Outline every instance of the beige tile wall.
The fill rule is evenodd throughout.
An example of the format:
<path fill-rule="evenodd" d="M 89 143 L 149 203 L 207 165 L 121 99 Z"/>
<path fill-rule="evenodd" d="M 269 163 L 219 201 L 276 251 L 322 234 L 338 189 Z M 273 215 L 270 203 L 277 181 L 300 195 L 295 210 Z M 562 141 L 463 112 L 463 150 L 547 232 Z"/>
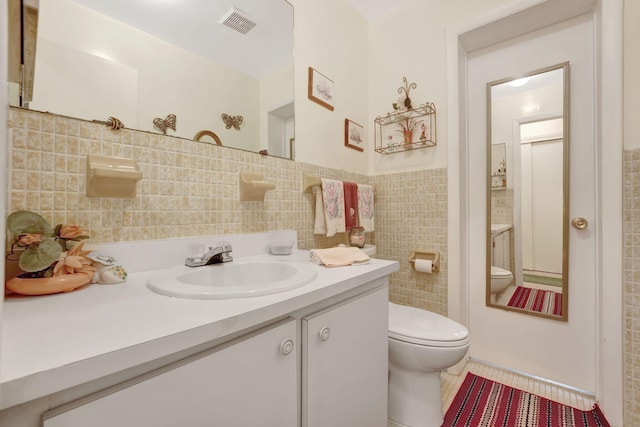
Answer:
<path fill-rule="evenodd" d="M 446 168 L 422 171 L 401 173 L 371 177 L 372 183 L 376 189 L 376 239 L 379 258 L 398 260 L 402 269 L 391 276 L 390 299 L 395 302 L 415 306 L 445 315 L 447 311 L 447 175 Z M 433 274 L 418 273 L 412 269 L 409 262 L 412 252 L 418 249 L 440 252 L 441 258 L 440 272 Z"/>
<path fill-rule="evenodd" d="M 278 158 L 152 133 L 128 130 L 113 131 L 100 124 L 49 114 L 11 108 L 9 124 L 11 162 L 9 168 L 10 189 L 8 206 L 10 211 L 24 209 L 36 211 L 53 223 L 74 223 L 87 229 L 91 237 L 90 243 L 159 239 L 200 235 L 254 232 L 288 229 L 298 230 L 300 248 L 324 247 L 344 242 L 345 234 L 330 239 L 312 234 L 313 216 L 313 199 L 311 194 L 302 192 L 302 171 L 321 176 L 367 183 L 367 177 L 341 171 L 313 166 Z M 86 157 L 88 153 L 136 159 L 142 169 L 143 179 L 137 184 L 138 194 L 134 199 L 88 198 L 85 194 Z M 266 180 L 275 184 L 277 188 L 266 193 L 265 202 L 240 202 L 238 189 L 239 171 L 263 174 Z"/>
<path fill-rule="evenodd" d="M 640 426 L 640 150 L 624 151 L 624 272 L 625 276 L 624 287 L 624 365 L 625 372 L 624 403 L 624 426 Z"/>
<path fill-rule="evenodd" d="M 53 224 L 64 223 L 79 224 L 92 236 L 88 243 L 99 243 L 290 229 L 297 230 L 300 248 L 326 247 L 347 242 L 344 233 L 331 238 L 313 235 L 314 199 L 312 194 L 302 192 L 302 171 L 321 176 L 376 185 L 376 233 L 368 233 L 368 243 L 378 243 L 378 257 L 400 261 L 401 271 L 391 276 L 391 300 L 446 314 L 447 239 L 447 190 L 445 169 L 395 174 L 372 178 L 347 172 L 157 134 L 126 129 L 113 131 L 100 124 L 50 114 L 11 108 L 9 123 L 11 161 L 9 167 L 9 211 L 27 209 L 40 213 Z M 88 153 L 136 159 L 142 169 L 143 179 L 138 184 L 138 195 L 135 199 L 89 198 L 85 195 L 86 157 Z M 276 185 L 277 189 L 267 192 L 264 202 L 239 202 L 238 172 L 262 173 L 266 180 Z M 418 248 L 440 251 L 442 260 L 440 273 L 429 275 L 413 272 L 408 261 L 412 251 Z"/>

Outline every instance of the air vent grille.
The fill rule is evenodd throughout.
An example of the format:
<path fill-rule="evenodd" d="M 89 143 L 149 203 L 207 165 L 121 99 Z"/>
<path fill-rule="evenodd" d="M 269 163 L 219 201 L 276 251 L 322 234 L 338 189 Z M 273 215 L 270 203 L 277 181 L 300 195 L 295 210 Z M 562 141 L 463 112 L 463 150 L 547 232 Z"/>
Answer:
<path fill-rule="evenodd" d="M 242 34 L 246 34 L 256 26 L 256 24 L 251 18 L 248 14 L 237 8 L 233 7 L 225 13 L 225 14 L 218 22 Z"/>

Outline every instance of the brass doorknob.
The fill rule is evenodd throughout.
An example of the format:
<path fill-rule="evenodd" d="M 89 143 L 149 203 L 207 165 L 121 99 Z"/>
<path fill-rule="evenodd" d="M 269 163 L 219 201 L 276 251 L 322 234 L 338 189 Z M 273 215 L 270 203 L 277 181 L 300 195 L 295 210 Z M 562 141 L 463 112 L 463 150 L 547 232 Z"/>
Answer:
<path fill-rule="evenodd" d="M 576 217 L 571 220 L 571 224 L 574 229 L 581 230 L 586 229 L 588 226 L 588 220 L 582 217 Z"/>

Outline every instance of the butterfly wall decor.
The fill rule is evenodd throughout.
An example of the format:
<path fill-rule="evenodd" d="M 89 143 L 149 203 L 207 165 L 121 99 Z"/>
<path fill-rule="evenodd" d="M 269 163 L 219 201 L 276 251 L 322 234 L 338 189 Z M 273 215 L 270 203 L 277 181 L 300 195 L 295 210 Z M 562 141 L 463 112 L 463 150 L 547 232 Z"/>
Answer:
<path fill-rule="evenodd" d="M 168 128 L 169 129 L 176 130 L 176 120 L 177 118 L 175 114 L 170 114 L 164 119 L 158 118 L 154 118 L 153 121 L 154 126 L 162 131 L 163 134 L 166 134 Z"/>
<path fill-rule="evenodd" d="M 242 124 L 243 120 L 243 116 L 231 116 L 225 113 L 222 114 L 222 119 L 226 125 L 226 129 L 231 129 L 229 128 L 233 127 L 237 130 L 240 130 L 240 125 Z"/>

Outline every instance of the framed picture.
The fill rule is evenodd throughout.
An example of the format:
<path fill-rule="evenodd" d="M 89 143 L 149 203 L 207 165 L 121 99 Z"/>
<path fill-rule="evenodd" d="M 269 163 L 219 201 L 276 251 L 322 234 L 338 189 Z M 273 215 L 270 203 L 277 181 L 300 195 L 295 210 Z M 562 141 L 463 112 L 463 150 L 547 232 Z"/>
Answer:
<path fill-rule="evenodd" d="M 365 143 L 364 138 L 364 127 L 348 119 L 345 119 L 345 146 L 363 152 Z"/>
<path fill-rule="evenodd" d="M 334 110 L 334 82 L 311 67 L 308 68 L 308 98 L 313 101 L 332 111 Z"/>

